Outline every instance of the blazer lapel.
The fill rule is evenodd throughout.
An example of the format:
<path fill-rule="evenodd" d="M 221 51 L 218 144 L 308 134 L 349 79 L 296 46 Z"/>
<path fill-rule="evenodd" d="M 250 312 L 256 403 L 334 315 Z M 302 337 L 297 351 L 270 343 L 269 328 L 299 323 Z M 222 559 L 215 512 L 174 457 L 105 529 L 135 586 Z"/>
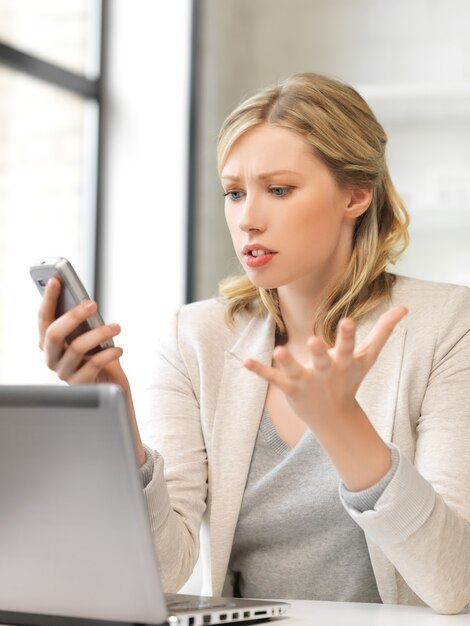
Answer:
<path fill-rule="evenodd" d="M 226 575 L 235 528 L 237 521 L 265 399 L 268 384 L 261 378 L 244 368 L 243 361 L 247 358 L 254 358 L 264 363 L 271 363 L 274 344 L 274 323 L 271 317 L 260 319 L 252 319 L 235 345 L 225 353 L 224 364 L 212 434 L 212 465 L 211 470 L 212 494 L 210 519 L 211 537 L 210 541 L 211 549 L 212 594 L 221 595 Z"/>
<path fill-rule="evenodd" d="M 402 326 L 397 325 L 382 350 L 373 366 L 366 376 L 360 387 L 356 396 L 359 403 L 373 425 L 384 441 L 390 442 L 392 437 L 398 390 L 406 335 L 406 331 Z M 357 345 L 361 342 L 368 334 L 382 313 L 389 309 L 391 303 L 387 302 L 376 309 L 371 316 L 367 318 L 366 322 L 359 327 L 358 332 Z"/>

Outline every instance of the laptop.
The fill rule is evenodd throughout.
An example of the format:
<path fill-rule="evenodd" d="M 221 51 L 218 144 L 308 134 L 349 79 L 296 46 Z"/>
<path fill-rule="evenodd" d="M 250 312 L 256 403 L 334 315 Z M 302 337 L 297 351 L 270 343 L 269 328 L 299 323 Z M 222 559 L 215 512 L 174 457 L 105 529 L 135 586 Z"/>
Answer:
<path fill-rule="evenodd" d="M 68 386 L 0 386 L 0 623 L 34 626 L 80 626 L 91 622 L 121 624 L 193 626 L 266 619 L 284 614 L 289 605 L 281 602 L 163 594 L 155 551 L 153 546 L 141 478 L 137 465 L 124 394 L 118 386 L 101 384 Z"/>

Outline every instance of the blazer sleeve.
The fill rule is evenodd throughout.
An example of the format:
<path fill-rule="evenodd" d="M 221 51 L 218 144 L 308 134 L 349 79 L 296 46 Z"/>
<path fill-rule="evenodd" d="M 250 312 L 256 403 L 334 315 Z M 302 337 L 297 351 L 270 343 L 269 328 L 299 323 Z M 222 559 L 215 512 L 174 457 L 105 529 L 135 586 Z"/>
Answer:
<path fill-rule="evenodd" d="M 431 372 L 423 401 L 416 431 L 416 447 L 414 465 L 401 453 L 397 472 L 371 511 L 359 512 L 343 500 L 343 505 L 372 541 L 376 543 L 398 571 L 411 589 L 427 604 L 440 613 L 450 614 L 459 612 L 470 603 L 470 292 L 468 288 L 455 288 L 451 299 L 445 302 L 440 312 L 441 320 L 436 340 Z"/>
<path fill-rule="evenodd" d="M 151 479 L 144 489 L 150 521 L 151 529 L 158 558 L 163 587 L 166 592 L 177 592 L 190 576 L 199 554 L 199 532 L 202 518 L 206 508 L 207 486 L 207 455 L 201 425 L 198 399 L 178 344 L 178 314 L 176 314 L 158 349 L 153 370 L 153 381 L 148 390 L 147 406 L 148 412 L 141 427 L 143 440 L 150 447 L 154 465 Z"/>

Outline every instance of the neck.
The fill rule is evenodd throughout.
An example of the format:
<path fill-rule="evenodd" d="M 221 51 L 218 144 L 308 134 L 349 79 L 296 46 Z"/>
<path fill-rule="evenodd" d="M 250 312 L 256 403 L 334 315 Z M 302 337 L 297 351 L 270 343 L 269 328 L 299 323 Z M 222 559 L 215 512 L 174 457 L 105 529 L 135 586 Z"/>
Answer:
<path fill-rule="evenodd" d="M 341 242 L 339 242 L 335 251 L 324 263 L 322 268 L 314 275 L 303 276 L 296 281 L 277 288 L 281 313 L 285 324 L 288 339 L 287 344 L 296 358 L 311 360 L 310 350 L 306 344 L 308 339 L 315 333 L 319 334 L 319 327 L 314 328 L 313 323 L 321 303 L 347 267 L 352 251 L 352 234 L 353 222 L 348 229 L 344 230 Z"/>
<path fill-rule="evenodd" d="M 314 330 L 313 323 L 319 307 L 327 292 L 327 286 L 314 290 L 304 290 L 292 285 L 288 285 L 278 288 L 278 294 L 281 312 L 285 324 L 288 339 L 287 343 L 291 351 L 297 354 L 302 358 L 309 358 L 309 350 L 306 344 L 309 337 L 313 335 L 315 331 L 318 332 L 318 328 Z"/>

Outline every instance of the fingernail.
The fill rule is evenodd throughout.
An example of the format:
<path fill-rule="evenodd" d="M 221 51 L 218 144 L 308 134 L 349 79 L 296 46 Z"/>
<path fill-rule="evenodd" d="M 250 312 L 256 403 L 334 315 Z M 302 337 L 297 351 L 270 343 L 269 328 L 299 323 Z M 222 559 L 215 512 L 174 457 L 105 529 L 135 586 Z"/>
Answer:
<path fill-rule="evenodd" d="M 108 325 L 112 330 L 116 332 L 120 332 L 121 331 L 121 327 L 116 323 L 112 323 Z"/>

